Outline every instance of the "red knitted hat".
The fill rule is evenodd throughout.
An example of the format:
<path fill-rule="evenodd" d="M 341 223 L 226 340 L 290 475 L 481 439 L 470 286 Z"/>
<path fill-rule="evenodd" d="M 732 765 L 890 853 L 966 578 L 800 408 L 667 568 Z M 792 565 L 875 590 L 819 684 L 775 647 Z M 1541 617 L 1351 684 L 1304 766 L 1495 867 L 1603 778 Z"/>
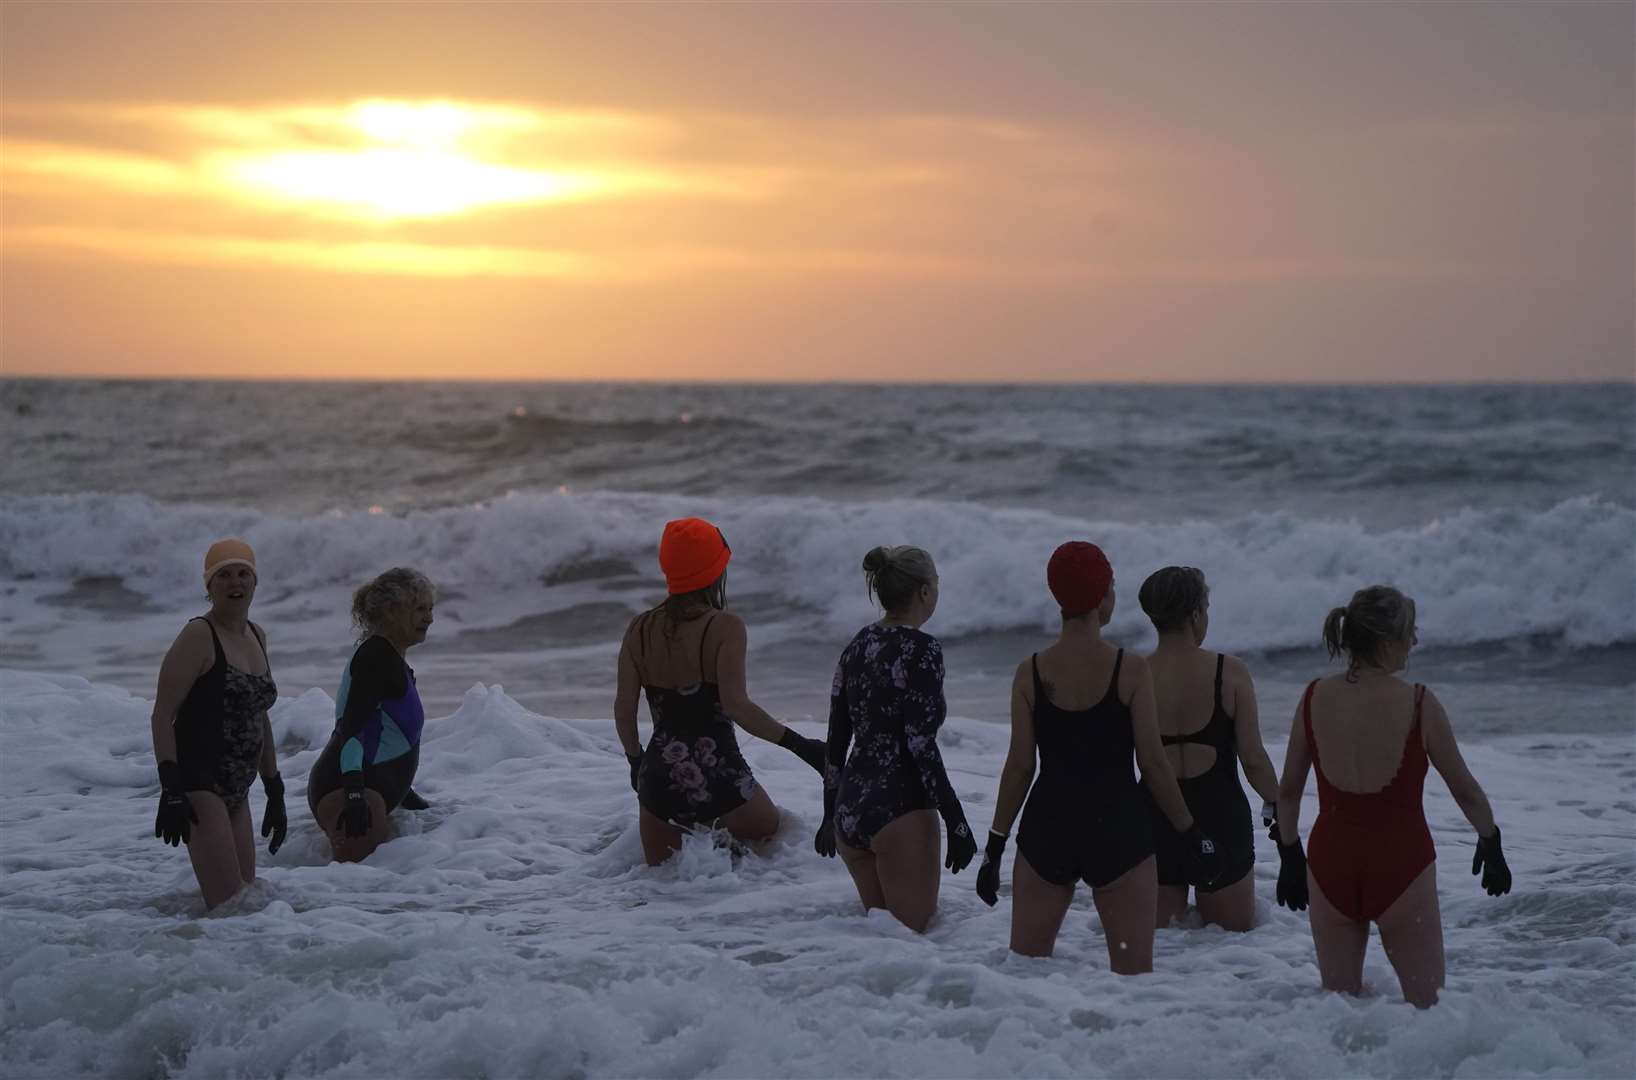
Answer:
<path fill-rule="evenodd" d="M 685 518 L 668 522 L 664 528 L 659 549 L 659 561 L 666 580 L 668 592 L 672 595 L 692 592 L 709 586 L 721 576 L 730 561 L 731 552 L 722 533 L 715 525 L 701 518 Z"/>
<path fill-rule="evenodd" d="M 1084 541 L 1070 541 L 1059 546 L 1050 558 L 1047 569 L 1047 580 L 1050 591 L 1065 614 L 1078 615 L 1097 609 L 1107 593 L 1113 578 L 1112 568 L 1102 550 L 1095 545 Z"/>

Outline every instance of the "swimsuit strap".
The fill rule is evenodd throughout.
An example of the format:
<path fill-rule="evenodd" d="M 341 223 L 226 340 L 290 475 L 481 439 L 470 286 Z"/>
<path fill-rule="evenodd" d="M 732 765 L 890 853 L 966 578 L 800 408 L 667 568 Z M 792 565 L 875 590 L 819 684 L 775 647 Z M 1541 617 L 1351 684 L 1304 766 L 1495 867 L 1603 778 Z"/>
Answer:
<path fill-rule="evenodd" d="M 250 622 L 250 626 L 256 636 L 261 648 L 266 669 L 265 677 L 270 677 L 271 673 L 270 656 L 268 655 L 264 633 L 257 624 Z"/>
<path fill-rule="evenodd" d="M 214 649 L 215 665 L 225 665 L 226 661 L 225 654 L 213 623 L 205 616 L 199 616 L 189 621 L 204 621 L 211 634 Z"/>
<path fill-rule="evenodd" d="M 1037 710 L 1044 701 L 1042 684 L 1037 665 L 1037 652 L 1031 655 L 1031 660 L 1034 694 L 1034 705 Z"/>
<path fill-rule="evenodd" d="M 1215 672 L 1214 691 L 1214 707 L 1216 711 L 1222 711 L 1222 689 L 1225 654 L 1218 653 L 1218 659 Z"/>
<path fill-rule="evenodd" d="M 712 614 L 702 630 L 699 651 L 699 661 L 700 683 L 705 683 L 705 645 L 709 629 L 717 615 Z"/>
<path fill-rule="evenodd" d="M 1108 689 L 1104 696 L 1104 703 L 1110 696 L 1118 701 L 1118 693 L 1120 670 L 1124 651 L 1122 647 L 1118 650 Z"/>
<path fill-rule="evenodd" d="M 1311 717 L 1311 702 L 1314 690 L 1319 680 L 1315 679 L 1309 683 L 1303 696 L 1302 707 L 1304 730 L 1310 753 L 1314 763 L 1318 764 L 1318 753 L 1312 730 Z"/>

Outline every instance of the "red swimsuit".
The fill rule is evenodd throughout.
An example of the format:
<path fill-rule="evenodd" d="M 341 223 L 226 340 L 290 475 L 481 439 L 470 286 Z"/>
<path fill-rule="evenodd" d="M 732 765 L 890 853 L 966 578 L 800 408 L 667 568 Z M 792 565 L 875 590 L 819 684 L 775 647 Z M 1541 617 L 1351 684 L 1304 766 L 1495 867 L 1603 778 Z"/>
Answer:
<path fill-rule="evenodd" d="M 1397 772 L 1384 788 L 1367 794 L 1343 791 L 1330 783 L 1324 775 L 1312 729 L 1310 706 L 1317 679 L 1304 692 L 1303 713 L 1306 737 L 1317 773 L 1320 811 L 1309 838 L 1308 865 L 1324 896 L 1342 913 L 1359 922 L 1375 921 L 1435 859 L 1435 847 L 1422 809 L 1422 794 L 1428 763 L 1420 728 L 1424 686 L 1415 685 L 1414 715 Z"/>

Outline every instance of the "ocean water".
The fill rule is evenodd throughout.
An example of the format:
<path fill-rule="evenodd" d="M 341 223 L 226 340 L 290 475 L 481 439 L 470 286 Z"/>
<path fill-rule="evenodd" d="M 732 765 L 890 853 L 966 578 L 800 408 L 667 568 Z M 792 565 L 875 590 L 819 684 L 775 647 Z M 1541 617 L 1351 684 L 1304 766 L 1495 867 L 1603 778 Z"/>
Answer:
<path fill-rule="evenodd" d="M 210 384 L 0 380 L 0 1074 L 392 1076 L 1272 1075 L 1631 1076 L 1636 1000 L 1636 387 L 848 387 Z M 1256 676 L 1268 749 L 1280 757 L 1301 686 L 1332 668 L 1317 639 L 1324 613 L 1365 583 L 1392 581 L 1418 599 L 1420 644 L 1408 674 L 1436 687 L 1502 824 L 1518 885 L 1492 900 L 1465 873 L 1471 833 L 1436 776 L 1427 781 L 1450 970 L 1443 1005 L 1423 1015 L 1405 1006 L 1376 943 L 1358 1001 L 1320 993 L 1305 919 L 1270 904 L 1277 859 L 1265 841 L 1257 865 L 1261 926 L 1244 936 L 1187 925 L 1159 932 L 1155 975 L 1131 982 L 1110 977 L 1089 895 L 1079 896 L 1052 960 L 1007 955 L 1008 896 L 991 912 L 973 897 L 970 874 L 944 878 L 940 915 L 925 940 L 860 911 L 845 871 L 810 852 L 821 797 L 811 773 L 783 751 L 746 739 L 747 754 L 787 821 L 766 850 L 735 860 L 701 840 L 664 868 L 643 868 L 610 715 L 614 653 L 625 622 L 662 593 L 654 552 L 663 521 L 686 513 L 717 520 L 734 546 L 728 599 L 749 623 L 751 696 L 809 734 L 821 735 L 832 663 L 852 631 L 873 616 L 857 564 L 874 543 L 918 542 L 938 558 L 951 718 L 940 741 L 973 825 L 986 826 L 1005 746 L 1005 693 L 1016 662 L 1051 639 L 1054 617 L 1042 566 L 1060 540 L 1088 537 L 1110 552 L 1121 600 L 1109 634 L 1134 649 L 1153 643 L 1134 597 L 1144 575 L 1173 561 L 1202 567 L 1212 583 L 1211 645 L 1243 655 Z M 206 919 L 184 856 L 150 838 L 155 781 L 147 721 L 159 660 L 185 618 L 204 609 L 198 562 L 212 538 L 249 538 L 261 564 L 254 618 L 266 627 L 281 698 L 272 715 L 292 807 L 291 839 L 246 895 Z M 330 866 L 302 797 L 353 639 L 345 611 L 353 587 L 394 563 L 419 566 L 440 585 L 436 625 L 410 657 L 431 715 L 420 783 L 434 810 L 394 818 L 398 835 L 364 866 Z"/>

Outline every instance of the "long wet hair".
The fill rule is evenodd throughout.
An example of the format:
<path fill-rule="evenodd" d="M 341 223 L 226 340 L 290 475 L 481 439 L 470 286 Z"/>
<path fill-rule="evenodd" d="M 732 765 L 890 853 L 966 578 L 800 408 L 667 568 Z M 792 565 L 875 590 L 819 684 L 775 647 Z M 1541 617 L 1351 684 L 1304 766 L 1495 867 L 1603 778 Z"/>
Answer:
<path fill-rule="evenodd" d="M 924 549 L 908 545 L 876 546 L 865 555 L 862 566 L 869 592 L 888 613 L 903 610 L 921 587 L 931 584 L 937 577 L 936 568 L 931 556 Z"/>
<path fill-rule="evenodd" d="M 1138 596 L 1140 605 L 1158 631 L 1162 633 L 1177 629 L 1193 615 L 1202 610 L 1209 595 L 1209 589 L 1202 571 L 1194 567 L 1167 566 L 1150 575 L 1142 584 Z"/>
<path fill-rule="evenodd" d="M 1384 647 L 1411 639 L 1414 631 L 1416 608 L 1413 600 L 1394 587 L 1377 584 L 1357 591 L 1346 606 L 1332 609 L 1323 623 L 1323 639 L 1331 659 L 1343 653 L 1348 657 L 1348 680 L 1355 680 L 1362 665 L 1376 665 Z"/>
<path fill-rule="evenodd" d="M 352 602 L 351 616 L 354 627 L 360 632 L 360 641 L 376 634 L 397 614 L 414 606 L 417 600 L 423 597 L 435 602 L 436 588 L 427 576 L 417 570 L 406 567 L 395 567 L 384 572 L 355 591 Z"/>

